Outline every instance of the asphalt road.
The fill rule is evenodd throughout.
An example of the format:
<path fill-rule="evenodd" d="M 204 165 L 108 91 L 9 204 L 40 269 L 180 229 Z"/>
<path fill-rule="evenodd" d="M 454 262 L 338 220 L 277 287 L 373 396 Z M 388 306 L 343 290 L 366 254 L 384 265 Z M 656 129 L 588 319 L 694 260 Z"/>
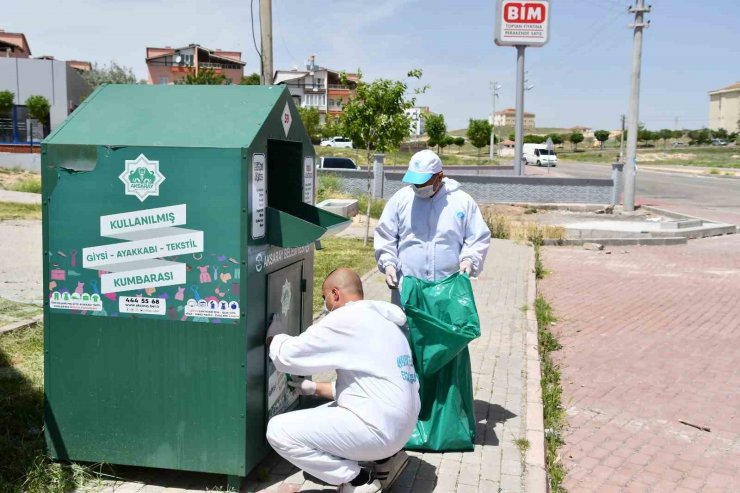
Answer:
<path fill-rule="evenodd" d="M 654 205 L 712 220 L 740 225 L 740 179 L 652 171 L 644 166 L 638 169 L 636 184 L 636 200 L 637 204 Z M 550 168 L 550 176 L 582 178 L 611 178 L 611 166 L 578 162 L 560 162 L 557 168 Z M 527 167 L 527 174 L 547 175 L 547 169 Z"/>

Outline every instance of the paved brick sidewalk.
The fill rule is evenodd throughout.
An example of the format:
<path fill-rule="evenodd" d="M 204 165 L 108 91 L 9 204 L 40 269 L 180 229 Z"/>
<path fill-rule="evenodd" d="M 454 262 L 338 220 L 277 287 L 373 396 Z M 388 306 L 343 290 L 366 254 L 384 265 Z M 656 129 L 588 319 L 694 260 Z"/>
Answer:
<path fill-rule="evenodd" d="M 565 349 L 558 353 L 569 425 L 561 455 L 569 473 L 565 485 L 571 492 L 650 491 L 690 492 L 740 491 L 740 320 L 740 234 L 692 241 L 686 245 L 665 247 L 614 247 L 598 253 L 577 248 L 548 247 L 544 251 L 545 267 L 552 273 L 539 284 L 559 320 L 555 328 Z M 680 420 L 712 429 L 710 433 L 682 424 Z"/>
<path fill-rule="evenodd" d="M 391 491 L 396 492 L 519 492 L 524 491 L 545 492 L 544 484 L 541 404 L 539 400 L 539 365 L 536 359 L 536 330 L 523 308 L 534 288 L 530 271 L 531 248 L 511 242 L 495 240 L 492 244 L 486 271 L 474 284 L 476 299 L 482 322 L 482 336 L 470 345 L 475 395 L 475 405 L 478 424 L 475 451 L 466 453 L 423 454 L 413 453 L 410 466 Z M 124 474 L 131 482 L 106 486 L 103 491 L 130 492 L 166 492 L 204 491 L 223 485 L 223 476 L 179 473 L 164 473 L 149 469 L 127 470 Z M 302 473 L 272 453 L 259 468 L 268 476 L 260 482 L 253 474 L 243 486 L 243 491 L 295 492 L 300 491 L 336 491 L 304 480 Z M 370 299 L 389 299 L 389 294 L 381 276 L 376 275 L 365 281 L 366 296 Z M 517 446 L 515 439 L 530 437 L 530 450 L 524 455 Z M 527 382 L 528 370 L 533 376 Z"/>

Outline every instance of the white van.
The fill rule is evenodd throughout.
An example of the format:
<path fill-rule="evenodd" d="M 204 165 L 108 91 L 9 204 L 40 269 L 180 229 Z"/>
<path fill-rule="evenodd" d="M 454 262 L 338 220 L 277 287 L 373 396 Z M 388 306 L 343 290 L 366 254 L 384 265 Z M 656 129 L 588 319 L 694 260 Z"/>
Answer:
<path fill-rule="evenodd" d="M 557 157 L 554 151 L 548 151 L 546 144 L 540 144 L 524 143 L 523 148 L 522 156 L 527 165 L 548 166 L 552 166 L 553 167 L 557 165 Z"/>

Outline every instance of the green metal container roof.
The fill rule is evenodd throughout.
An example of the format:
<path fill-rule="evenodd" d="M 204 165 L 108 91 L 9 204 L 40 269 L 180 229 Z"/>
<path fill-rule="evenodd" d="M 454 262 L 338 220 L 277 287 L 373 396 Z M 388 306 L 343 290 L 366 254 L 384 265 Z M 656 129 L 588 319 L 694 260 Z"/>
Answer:
<path fill-rule="evenodd" d="M 125 146 L 195 147 L 222 148 L 242 148 L 250 144 L 287 88 L 283 86 L 199 85 L 119 85 L 111 84 L 100 87 L 90 96 L 66 119 L 64 123 L 45 139 L 46 144 Z M 276 119 L 274 123 L 279 128 L 280 123 Z"/>

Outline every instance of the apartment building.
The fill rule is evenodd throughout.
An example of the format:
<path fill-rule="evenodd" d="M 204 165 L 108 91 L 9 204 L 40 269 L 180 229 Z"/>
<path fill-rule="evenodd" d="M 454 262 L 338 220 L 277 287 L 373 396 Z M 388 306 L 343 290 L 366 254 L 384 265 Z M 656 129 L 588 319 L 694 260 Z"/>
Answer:
<path fill-rule="evenodd" d="M 507 126 L 515 126 L 516 110 L 513 108 L 507 108 L 507 109 L 496 111 L 493 118 L 493 125 L 498 127 Z M 525 130 L 535 130 L 535 113 L 524 112 L 523 119 L 523 125 Z"/>
<path fill-rule="evenodd" d="M 310 56 L 303 71 L 296 67 L 291 70 L 277 70 L 274 75 L 274 84 L 283 84 L 287 86 L 297 107 L 315 108 L 320 112 L 322 124 L 326 122 L 327 116 L 335 117 L 341 114 L 343 106 L 347 103 L 353 94 L 358 79 L 356 74 L 346 73 L 347 83 L 342 84 L 342 72 L 316 65 L 315 56 Z"/>
<path fill-rule="evenodd" d="M 202 69 L 211 69 L 217 74 L 223 74 L 231 84 L 239 84 L 244 74 L 245 62 L 241 60 L 241 52 L 235 51 L 226 51 L 218 49 L 213 50 L 197 44 L 191 44 L 185 47 L 175 48 L 166 46 L 162 48 L 146 47 L 146 62 L 148 73 L 148 84 L 173 84 L 191 74 L 197 74 Z"/>
<path fill-rule="evenodd" d="M 740 82 L 736 82 L 735 84 L 709 92 L 709 125 L 710 129 L 724 129 L 731 133 L 740 131 Z"/>

